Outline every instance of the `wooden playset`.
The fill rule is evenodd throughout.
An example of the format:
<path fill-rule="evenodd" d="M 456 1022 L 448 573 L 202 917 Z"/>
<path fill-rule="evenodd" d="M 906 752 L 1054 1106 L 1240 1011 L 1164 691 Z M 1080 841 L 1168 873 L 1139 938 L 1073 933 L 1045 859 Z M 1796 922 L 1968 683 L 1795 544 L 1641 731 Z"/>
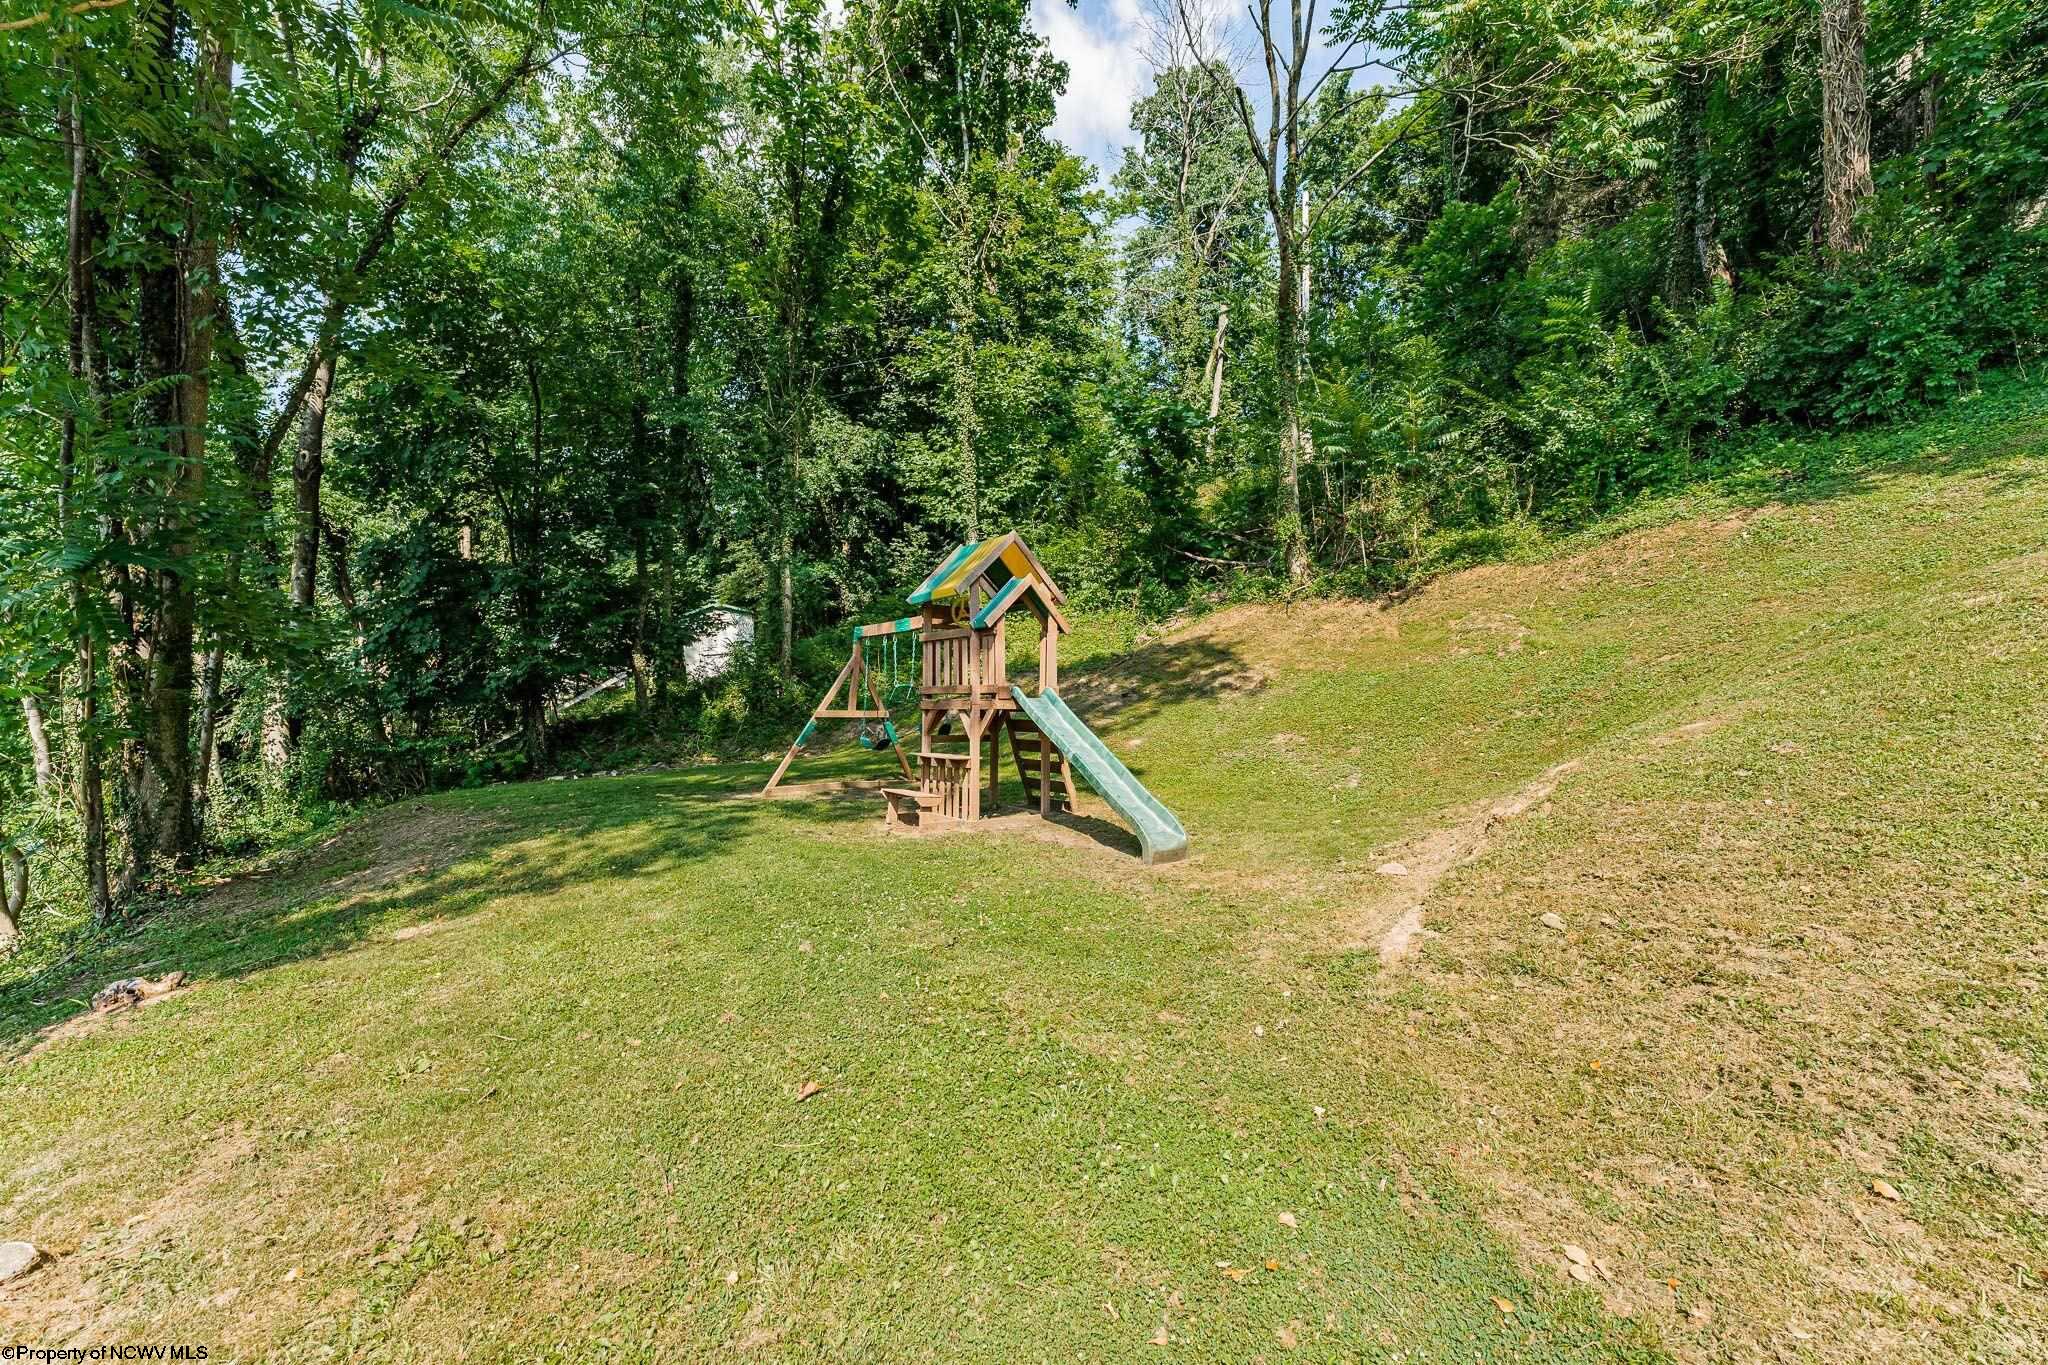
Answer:
<path fill-rule="evenodd" d="M 958 546 L 910 596 L 913 616 L 852 628 L 849 658 L 761 792 L 773 793 L 797 755 L 809 748 L 821 722 L 858 722 L 864 747 L 891 746 L 908 785 L 883 788 L 891 830 L 972 824 L 1002 810 L 1001 749 L 1006 735 L 1025 807 L 1044 817 L 1073 810 L 1075 769 L 1135 829 L 1146 863 L 1173 861 L 1186 855 L 1187 837 L 1179 822 L 1072 712 L 1059 697 L 1059 639 L 1070 630 L 1061 608 L 1066 598 L 1028 546 L 1014 533 Z M 1040 632 L 1035 693 L 1008 681 L 1006 621 L 1019 606 L 1035 617 Z M 893 722 L 894 708 L 913 701 L 918 710 L 918 751 L 914 771 Z M 909 683 L 900 670 L 907 655 L 917 682 Z"/>

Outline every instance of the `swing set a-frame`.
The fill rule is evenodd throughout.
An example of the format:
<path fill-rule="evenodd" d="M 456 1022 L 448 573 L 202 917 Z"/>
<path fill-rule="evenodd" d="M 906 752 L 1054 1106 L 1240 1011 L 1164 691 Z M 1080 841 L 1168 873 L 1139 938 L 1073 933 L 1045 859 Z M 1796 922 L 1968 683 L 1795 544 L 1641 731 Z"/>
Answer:
<path fill-rule="evenodd" d="M 764 796 L 776 789 L 795 757 L 810 745 L 820 721 L 859 721 L 861 747 L 878 748 L 885 743 L 893 749 L 906 780 L 916 779 L 893 722 L 892 707 L 917 698 L 916 684 L 905 682 L 899 674 L 900 641 L 907 637 L 909 665 L 914 671 L 918 652 L 915 633 L 924 623 L 918 616 L 852 628 L 849 657 L 761 792 Z M 886 641 L 885 684 L 879 683 L 866 655 L 872 641 Z"/>

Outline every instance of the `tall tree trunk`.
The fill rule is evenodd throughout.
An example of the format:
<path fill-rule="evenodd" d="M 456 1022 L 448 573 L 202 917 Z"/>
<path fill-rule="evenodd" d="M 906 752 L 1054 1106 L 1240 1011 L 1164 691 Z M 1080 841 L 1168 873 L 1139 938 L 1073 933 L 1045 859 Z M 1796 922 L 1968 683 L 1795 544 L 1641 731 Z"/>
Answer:
<path fill-rule="evenodd" d="M 783 263 L 778 315 L 783 351 L 780 373 L 772 382 L 781 386 L 778 402 L 784 447 L 779 453 L 773 509 L 779 618 L 779 659 L 785 673 L 792 663 L 794 622 L 793 561 L 803 462 L 808 450 L 812 404 L 818 380 L 814 356 L 819 317 L 829 282 L 831 261 L 838 246 L 838 217 L 844 202 L 848 175 L 837 167 L 820 196 L 815 223 L 810 220 L 808 184 L 801 162 L 793 159 L 783 167 L 790 242 Z"/>
<path fill-rule="evenodd" d="M 193 764 L 193 787 L 195 804 L 203 810 L 209 801 L 216 754 L 219 704 L 224 671 L 225 647 L 218 637 L 203 654 L 199 666 L 200 688 L 197 710 L 198 725 Z"/>
<path fill-rule="evenodd" d="M 1290 582 L 1296 585 L 1306 584 L 1310 573 L 1299 486 L 1304 434 L 1300 402 L 1302 346 L 1295 234 L 1290 230 L 1277 234 L 1279 264 L 1275 319 L 1275 398 L 1280 431 L 1279 492 L 1276 532 Z"/>
<path fill-rule="evenodd" d="M 670 309 L 670 390 L 673 416 L 667 430 L 668 468 L 661 482 L 658 530 L 660 537 L 660 608 L 656 631 L 659 644 L 654 657 L 654 694 L 657 707 L 666 703 L 671 679 L 677 627 L 675 616 L 676 559 L 679 550 L 692 553 L 700 549 L 704 521 L 700 509 L 708 504 L 696 458 L 691 415 L 691 366 L 697 322 L 697 299 L 692 262 L 682 258 L 674 265 Z M 687 224 L 694 209 L 697 184 L 694 158 L 678 191 L 677 220 Z M 699 500 L 679 517 L 674 490 L 685 487 Z"/>
<path fill-rule="evenodd" d="M 238 418 L 232 435 L 234 459 L 243 488 L 249 500 L 255 541 L 262 561 L 274 582 L 280 556 L 270 523 L 273 508 L 272 471 L 264 447 L 263 434 L 253 414 Z M 195 759 L 195 800 L 203 806 L 207 803 L 218 757 L 218 733 L 226 643 L 217 627 L 202 662 L 197 747 Z M 217 354 L 245 384 L 252 378 L 228 293 L 222 289 L 217 303 Z M 224 587 L 231 600 L 240 592 L 245 551 L 239 542 L 228 553 L 224 568 Z"/>
<path fill-rule="evenodd" d="M 655 520 L 657 497 L 650 476 L 650 449 L 652 439 L 645 393 L 635 392 L 631 406 L 629 438 L 633 484 L 629 514 L 629 535 L 634 561 L 633 576 L 634 610 L 629 666 L 634 692 L 636 716 L 646 718 L 650 702 L 650 625 L 653 608 L 649 561 L 650 524 Z"/>
<path fill-rule="evenodd" d="M 1305 261 L 1311 228 L 1301 176 L 1302 101 L 1301 78 L 1314 38 L 1312 0 L 1290 0 L 1290 29 L 1283 34 L 1273 19 L 1274 0 L 1257 0 L 1253 14 L 1265 68 L 1267 96 L 1267 127 L 1262 135 L 1255 125 L 1249 100 L 1240 86 L 1234 89 L 1240 121 L 1250 150 L 1263 175 L 1267 212 L 1274 239 L 1276 261 L 1273 376 L 1279 443 L 1275 537 L 1291 584 L 1306 584 L 1311 570 L 1301 506 L 1300 471 L 1307 445 L 1300 403 L 1304 360 Z"/>
<path fill-rule="evenodd" d="M 293 543 L 288 580 L 288 598 L 303 622 L 310 621 L 316 602 L 326 419 L 334 382 L 335 360 L 331 345 L 320 350 L 305 398 L 292 468 L 294 503 Z M 267 764 L 276 769 L 288 764 L 302 733 L 305 718 L 287 696 L 273 694 L 266 707 L 264 755 Z"/>
<path fill-rule="evenodd" d="M 1675 125 L 1668 150 L 1665 171 L 1666 188 L 1671 230 L 1667 250 L 1663 293 L 1667 304 L 1677 309 L 1691 302 L 1704 285 L 1706 264 L 1704 248 L 1708 229 L 1704 219 L 1705 186 L 1702 171 L 1702 127 L 1705 99 L 1705 76 L 1695 63 L 1678 63 L 1673 67 Z"/>
<path fill-rule="evenodd" d="M 353 534 L 323 516 L 320 524 L 321 534 L 326 548 L 331 588 L 351 623 L 358 626 L 358 641 L 360 644 L 360 628 L 356 619 L 359 607 L 349 562 L 349 548 Z"/>
<path fill-rule="evenodd" d="M 779 599 L 780 623 L 779 660 L 785 672 L 790 668 L 793 656 L 793 548 L 786 531 L 782 538 L 780 554 Z"/>
<path fill-rule="evenodd" d="M 69 104 L 59 117 L 71 161 L 71 182 L 67 208 L 68 369 L 72 383 L 83 387 L 95 437 L 108 421 L 106 365 L 94 263 L 104 218 L 97 206 L 97 175 L 83 121 L 83 102 L 74 65 Z M 82 565 L 71 574 L 70 603 L 77 669 L 70 711 L 75 722 L 77 760 L 75 786 L 87 902 L 94 922 L 103 925 L 113 917 L 114 905 L 109 881 L 101 738 L 97 713 L 99 645 L 92 610 L 91 569 Z M 60 447 L 59 532 L 68 550 L 76 548 L 89 519 L 77 504 L 79 486 L 95 481 L 91 439 L 81 446 L 76 401 L 67 405 Z"/>
<path fill-rule="evenodd" d="M 976 312 L 974 296 L 976 271 L 966 150 L 963 144 L 961 166 L 956 181 L 955 219 L 959 253 L 953 280 L 952 319 L 954 334 L 954 397 L 958 468 L 966 521 L 966 540 L 981 540 L 981 508 L 976 445 L 977 419 L 975 396 L 976 378 Z"/>
<path fill-rule="evenodd" d="M 956 287 L 954 314 L 955 343 L 954 388 L 958 464 L 966 519 L 966 540 L 981 540 L 981 507 L 976 446 L 977 419 L 975 398 L 976 372 L 973 303 L 967 292 L 971 285 L 964 282 Z"/>
<path fill-rule="evenodd" d="M 315 604 L 321 520 L 321 500 L 324 469 L 324 439 L 328 407 L 334 384 L 335 361 L 331 351 L 320 355 L 305 401 L 292 471 L 295 514 L 293 549 L 289 583 L 291 603 L 305 613 Z"/>
<path fill-rule="evenodd" d="M 31 694 L 22 697 L 25 727 L 30 744 L 35 783 L 38 792 L 46 794 L 56 788 L 57 776 L 51 742 L 40 698 Z"/>
<path fill-rule="evenodd" d="M 19 848 L 9 846 L 0 850 L 0 952 L 9 948 L 20 938 L 20 922 L 25 906 L 30 884 L 30 871 L 26 856 Z"/>
<path fill-rule="evenodd" d="M 143 629 L 129 641 L 133 655 L 118 675 L 126 685 L 125 708 L 131 734 L 123 765 L 128 855 L 120 886 L 125 895 L 140 886 L 160 859 L 187 865 L 196 849 L 191 757 L 196 601 L 190 567 L 206 475 L 205 436 L 218 260 L 211 203 L 178 187 L 198 171 L 201 182 L 226 116 L 226 82 L 233 63 L 220 34 L 203 31 L 194 76 L 193 121 L 202 134 L 196 157 L 173 143 L 181 18 L 175 0 L 157 0 L 141 9 L 137 20 L 156 48 L 155 98 L 161 117 L 142 156 L 145 177 L 155 195 L 186 198 L 182 237 L 173 234 L 161 213 L 144 234 L 144 264 L 139 272 L 137 302 L 144 400 L 140 407 L 144 424 L 166 455 L 161 521 L 149 535 L 163 559 L 148 573 L 149 593 L 136 618 Z"/>
<path fill-rule="evenodd" d="M 1822 227 L 1825 244 L 1835 252 L 1860 252 L 1863 242 L 1855 217 L 1873 189 L 1871 166 L 1871 114 L 1867 84 L 1865 51 L 1868 25 L 1863 0 L 1821 0 L 1822 161 L 1823 181 Z"/>
<path fill-rule="evenodd" d="M 354 586 L 350 561 L 351 532 L 323 516 L 321 526 L 331 588 L 351 627 L 357 659 L 362 660 L 366 643 L 358 597 Z M 388 748 L 391 742 L 391 731 L 388 717 L 374 701 L 370 708 L 371 724 L 379 742 Z"/>
<path fill-rule="evenodd" d="M 525 363 L 531 412 L 532 469 L 522 504 L 508 518 L 508 541 L 519 573 L 515 601 L 525 658 L 517 691 L 525 752 L 531 769 L 537 771 L 547 760 L 546 676 L 537 652 L 543 638 L 541 615 L 544 530 L 538 490 L 541 484 L 545 449 L 540 371 L 537 359 L 529 355 Z"/>
<path fill-rule="evenodd" d="M 784 320 L 785 350 L 781 387 L 780 449 L 775 452 L 772 481 L 773 587 L 776 605 L 778 661 L 786 672 L 793 658 L 793 568 L 796 504 L 800 482 L 806 427 L 806 377 L 800 371 L 799 316 L 792 316 L 794 305 L 786 299 Z"/>
<path fill-rule="evenodd" d="M 1219 419 L 1225 366 L 1225 344 L 1230 307 L 1227 302 L 1219 308 L 1215 333 L 1204 377 L 1208 391 L 1207 412 L 1208 425 L 1205 432 L 1205 461 L 1213 459 L 1215 444 L 1216 425 Z"/>

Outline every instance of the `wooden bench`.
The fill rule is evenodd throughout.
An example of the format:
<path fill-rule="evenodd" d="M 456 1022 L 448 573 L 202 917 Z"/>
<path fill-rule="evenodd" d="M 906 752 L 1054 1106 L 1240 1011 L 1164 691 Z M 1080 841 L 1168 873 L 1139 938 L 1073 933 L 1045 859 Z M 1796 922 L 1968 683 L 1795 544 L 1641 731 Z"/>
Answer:
<path fill-rule="evenodd" d="M 885 787 L 882 791 L 888 806 L 885 819 L 885 828 L 894 828 L 904 825 L 918 826 L 924 823 L 926 815 L 939 805 L 941 794 L 913 788 Z"/>

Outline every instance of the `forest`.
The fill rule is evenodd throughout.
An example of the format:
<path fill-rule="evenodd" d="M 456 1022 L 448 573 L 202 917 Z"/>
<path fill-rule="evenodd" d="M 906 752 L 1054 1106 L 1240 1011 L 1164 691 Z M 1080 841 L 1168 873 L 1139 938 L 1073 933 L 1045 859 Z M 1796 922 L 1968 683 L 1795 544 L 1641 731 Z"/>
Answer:
<path fill-rule="evenodd" d="M 262 846 L 320 810 L 550 772 L 562 701 L 624 672 L 635 722 L 686 754 L 714 752 L 802 715 L 846 623 L 882 616 L 960 540 L 1019 530 L 1081 606 L 1163 618 L 1193 602 L 1384 594 L 1572 527 L 1754 453 L 1770 433 L 1886 424 L 2040 364 L 2048 341 L 2048 9 L 1997 0 L 1257 0 L 1247 9 L 1162 0 L 1143 16 L 1145 84 L 1119 164 L 1101 169 L 1050 132 L 1070 78 L 1024 0 L 5 0 L 0 23 L 0 791 L 1 937 L 131 916 L 211 853 Z M 715 683 L 689 677 L 683 654 L 709 602 L 740 604 L 759 622 L 751 655 Z"/>

